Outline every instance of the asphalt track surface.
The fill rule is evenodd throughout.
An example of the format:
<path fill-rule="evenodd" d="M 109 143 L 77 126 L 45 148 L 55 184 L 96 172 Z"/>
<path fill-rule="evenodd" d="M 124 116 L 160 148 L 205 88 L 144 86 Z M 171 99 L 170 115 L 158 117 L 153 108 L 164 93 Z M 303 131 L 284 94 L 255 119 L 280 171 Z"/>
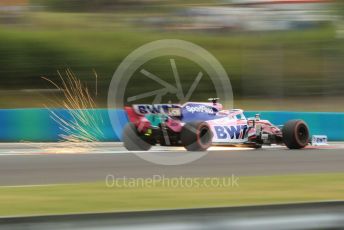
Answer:
<path fill-rule="evenodd" d="M 140 158 L 133 153 L 126 151 L 119 143 L 80 144 L 74 145 L 62 143 L 31 144 L 33 143 L 10 144 L 1 143 L 0 148 L 0 186 L 16 186 L 56 184 L 103 181 L 107 175 L 112 175 L 118 178 L 152 178 L 157 175 L 167 177 L 192 177 L 237 176 L 275 175 L 309 173 L 319 173 L 344 172 L 344 144 L 338 143 L 323 147 L 311 148 L 300 150 L 289 150 L 283 147 L 269 147 L 258 150 L 225 148 L 214 148 L 205 156 L 198 160 L 188 164 L 173 166 L 159 165 L 148 162 Z M 186 152 L 180 148 L 170 148 L 156 147 L 152 150 L 166 154 L 182 154 Z"/>

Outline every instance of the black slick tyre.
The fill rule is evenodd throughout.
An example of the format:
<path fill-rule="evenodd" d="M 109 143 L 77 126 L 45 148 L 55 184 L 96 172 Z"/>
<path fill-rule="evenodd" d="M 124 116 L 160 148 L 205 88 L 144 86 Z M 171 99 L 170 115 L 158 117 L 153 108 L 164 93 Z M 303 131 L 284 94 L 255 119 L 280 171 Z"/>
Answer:
<path fill-rule="evenodd" d="M 209 126 L 206 122 L 188 122 L 190 123 L 186 123 L 183 127 L 180 135 L 181 141 L 184 147 L 189 151 L 205 151 L 211 146 L 212 142 L 213 134 Z"/>
<path fill-rule="evenodd" d="M 307 146 L 309 142 L 309 129 L 306 123 L 302 120 L 289 120 L 284 126 L 282 130 L 283 137 L 283 141 L 285 144 L 289 149 L 301 149 Z"/>

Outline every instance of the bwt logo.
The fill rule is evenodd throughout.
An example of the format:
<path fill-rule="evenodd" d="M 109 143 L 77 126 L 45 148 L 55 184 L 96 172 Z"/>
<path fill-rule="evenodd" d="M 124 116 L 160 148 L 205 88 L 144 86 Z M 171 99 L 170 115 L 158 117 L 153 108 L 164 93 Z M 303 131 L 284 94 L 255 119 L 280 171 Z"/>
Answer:
<path fill-rule="evenodd" d="M 205 113 L 214 114 L 216 112 L 213 107 L 211 107 L 204 105 L 198 105 L 190 106 L 188 105 L 185 107 L 188 112 L 194 113 L 196 112 L 201 113 Z"/>
<path fill-rule="evenodd" d="M 139 105 L 133 105 L 133 107 L 136 113 L 144 115 L 145 114 L 168 114 L 169 109 L 172 108 L 180 108 L 180 105 L 170 104 L 159 104 L 153 105 L 145 104 L 141 104 Z"/>
<path fill-rule="evenodd" d="M 248 126 L 246 125 L 239 125 L 235 126 L 214 126 L 214 129 L 216 133 L 217 138 L 220 139 L 244 139 L 248 130 Z"/>

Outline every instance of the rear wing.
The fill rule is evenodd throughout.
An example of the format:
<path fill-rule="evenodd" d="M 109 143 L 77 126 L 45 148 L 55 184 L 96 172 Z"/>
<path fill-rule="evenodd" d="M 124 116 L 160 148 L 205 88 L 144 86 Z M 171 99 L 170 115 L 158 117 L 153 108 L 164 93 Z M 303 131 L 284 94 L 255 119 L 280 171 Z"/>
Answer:
<path fill-rule="evenodd" d="M 124 108 L 127 114 L 128 118 L 128 120 L 132 123 L 136 123 L 136 122 L 139 118 L 141 115 L 136 114 L 133 108 L 128 106 L 127 106 Z"/>

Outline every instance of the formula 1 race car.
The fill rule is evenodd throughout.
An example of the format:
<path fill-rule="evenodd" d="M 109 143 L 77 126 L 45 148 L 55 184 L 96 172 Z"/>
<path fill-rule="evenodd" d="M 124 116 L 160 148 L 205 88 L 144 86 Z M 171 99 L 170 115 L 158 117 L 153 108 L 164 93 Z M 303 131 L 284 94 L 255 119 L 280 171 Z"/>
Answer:
<path fill-rule="evenodd" d="M 174 104 L 138 104 L 131 107 L 125 107 L 130 122 L 125 127 L 123 131 L 123 139 L 124 145 L 129 151 L 149 150 L 152 145 L 160 144 L 162 146 L 183 146 L 189 151 L 206 151 L 211 145 L 232 146 L 245 146 L 255 148 L 260 148 L 264 145 L 278 144 L 279 145 L 285 145 L 290 149 L 299 149 L 303 148 L 309 144 L 309 130 L 307 124 L 302 120 L 291 120 L 287 122 L 282 126 L 278 126 L 274 125 L 267 120 L 260 119 L 260 115 L 256 114 L 254 118 L 246 118 L 242 110 L 238 109 L 224 110 L 221 104 L 217 102 L 218 98 L 212 98 L 209 103 L 189 102 L 182 105 Z"/>

